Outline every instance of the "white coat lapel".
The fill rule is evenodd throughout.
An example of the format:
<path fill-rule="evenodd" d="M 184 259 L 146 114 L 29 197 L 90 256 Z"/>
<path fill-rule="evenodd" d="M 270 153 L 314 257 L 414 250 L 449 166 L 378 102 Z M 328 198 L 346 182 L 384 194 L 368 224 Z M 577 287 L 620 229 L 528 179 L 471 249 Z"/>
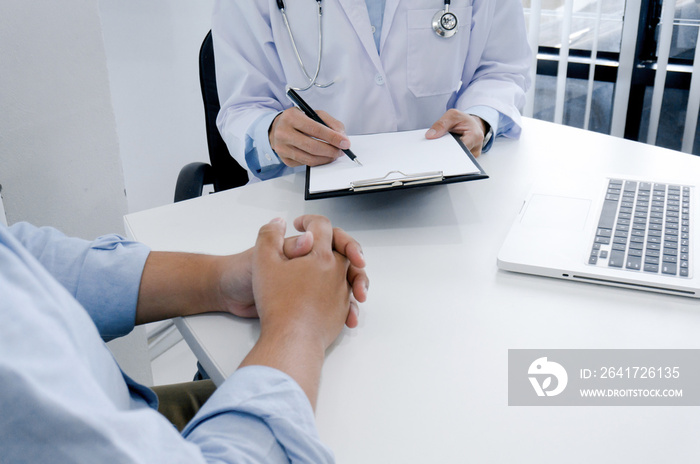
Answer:
<path fill-rule="evenodd" d="M 374 40 L 372 35 L 371 28 L 367 11 L 365 0 L 338 0 L 342 8 L 357 34 L 368 55 L 377 69 L 382 69 Z"/>

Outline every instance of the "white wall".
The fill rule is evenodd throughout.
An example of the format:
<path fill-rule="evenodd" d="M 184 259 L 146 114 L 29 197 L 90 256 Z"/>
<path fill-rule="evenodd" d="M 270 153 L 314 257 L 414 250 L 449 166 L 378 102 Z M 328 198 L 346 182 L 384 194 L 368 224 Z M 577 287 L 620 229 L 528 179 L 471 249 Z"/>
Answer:
<path fill-rule="evenodd" d="M 177 175 L 181 167 L 192 161 L 208 161 L 203 109 L 199 84 L 198 55 L 201 43 L 210 28 L 213 0 L 99 0 L 111 89 L 125 179 L 129 213 L 165 204 L 172 203 Z"/>
<path fill-rule="evenodd" d="M 213 0 L 190 1 L 182 0 L 66 0 L 59 2 L 42 2 L 38 0 L 4 0 L 0 5 L 0 173 L 8 223 L 24 220 L 37 224 L 54 226 L 69 234 L 89 238 L 108 232 L 123 232 L 122 214 L 171 203 L 179 168 L 192 161 L 208 161 L 203 114 L 199 85 L 197 57 L 201 41 L 209 29 Z"/>
<path fill-rule="evenodd" d="M 122 217 L 127 208 L 115 122 L 111 106 L 107 70 L 97 0 L 64 0 L 57 2 L 33 0 L 3 0 L 0 4 L 0 147 L 0 177 L 8 223 L 25 220 L 41 225 L 52 225 L 69 234 L 89 238 L 105 233 L 123 230 Z"/>

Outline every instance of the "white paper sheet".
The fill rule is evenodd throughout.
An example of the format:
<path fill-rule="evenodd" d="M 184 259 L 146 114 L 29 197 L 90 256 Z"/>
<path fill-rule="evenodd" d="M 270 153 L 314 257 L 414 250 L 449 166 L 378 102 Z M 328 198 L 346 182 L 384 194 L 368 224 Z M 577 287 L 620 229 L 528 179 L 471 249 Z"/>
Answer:
<path fill-rule="evenodd" d="M 329 164 L 310 168 L 309 193 L 317 193 L 350 189 L 352 183 L 381 178 L 389 175 L 391 179 L 420 174 L 441 172 L 446 177 L 479 173 L 480 171 L 453 136 L 447 134 L 440 139 L 430 140 L 425 138 L 426 129 L 412 131 L 350 136 L 351 149 L 364 166 L 359 166 L 346 156 L 341 157 Z"/>

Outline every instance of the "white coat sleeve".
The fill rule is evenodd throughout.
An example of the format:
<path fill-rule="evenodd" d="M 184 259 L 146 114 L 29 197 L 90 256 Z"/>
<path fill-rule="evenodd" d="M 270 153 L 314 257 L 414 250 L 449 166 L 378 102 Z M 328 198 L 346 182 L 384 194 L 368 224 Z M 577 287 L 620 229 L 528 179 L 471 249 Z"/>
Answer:
<path fill-rule="evenodd" d="M 284 75 L 272 34 L 269 5 L 265 0 L 248 0 L 244 2 L 229 0 L 217 0 L 214 8 L 212 26 L 217 85 L 221 109 L 217 119 L 217 126 L 232 156 L 253 175 L 260 178 L 259 168 L 267 164 L 263 158 L 256 166 L 255 160 L 250 166 L 246 157 L 246 148 L 249 156 L 263 157 L 266 153 L 258 153 L 253 139 L 255 131 L 254 123 L 259 120 L 269 120 L 271 116 L 291 106 L 284 93 L 285 85 Z M 255 149 L 256 153 L 251 154 L 251 149 Z"/>
<path fill-rule="evenodd" d="M 465 76 L 454 107 L 462 111 L 474 106 L 488 106 L 498 111 L 501 115 L 497 135 L 517 138 L 520 133 L 520 113 L 525 103 L 525 93 L 530 85 L 530 63 L 531 51 L 528 44 L 522 5 L 518 0 L 474 1 L 473 21 L 471 35 L 470 54 L 465 65 L 465 71 L 473 66 L 471 60 L 479 60 L 471 80 Z"/>

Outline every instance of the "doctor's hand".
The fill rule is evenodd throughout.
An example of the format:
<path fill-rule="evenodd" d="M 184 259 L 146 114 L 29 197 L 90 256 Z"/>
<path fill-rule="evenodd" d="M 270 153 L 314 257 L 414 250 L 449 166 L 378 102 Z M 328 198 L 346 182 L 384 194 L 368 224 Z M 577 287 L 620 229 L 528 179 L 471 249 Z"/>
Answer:
<path fill-rule="evenodd" d="M 350 148 L 350 142 L 344 132 L 344 125 L 324 111 L 317 111 L 318 115 L 329 127 L 324 126 L 308 117 L 295 106 L 282 112 L 273 120 L 268 133 L 271 147 L 277 154 L 285 165 L 292 167 L 303 165 L 314 166 L 330 163 L 344 154 L 341 150 Z"/>
<path fill-rule="evenodd" d="M 455 109 L 450 109 L 437 121 L 433 125 L 426 133 L 426 139 L 437 139 L 449 132 L 453 132 L 459 135 L 461 140 L 474 156 L 478 157 L 481 153 L 486 130 L 486 123 L 480 118 L 476 116 L 467 114 Z"/>

